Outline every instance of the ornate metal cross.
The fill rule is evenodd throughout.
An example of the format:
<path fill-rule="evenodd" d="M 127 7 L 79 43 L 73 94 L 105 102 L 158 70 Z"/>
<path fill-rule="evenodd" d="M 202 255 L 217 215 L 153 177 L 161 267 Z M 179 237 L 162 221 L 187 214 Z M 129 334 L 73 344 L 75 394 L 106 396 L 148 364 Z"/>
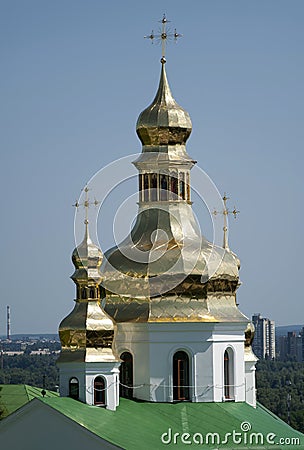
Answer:
<path fill-rule="evenodd" d="M 227 201 L 230 197 L 226 197 L 226 193 L 225 192 L 223 198 L 224 208 L 222 211 L 218 211 L 214 210 L 213 213 L 214 217 L 218 214 L 222 214 L 224 218 L 224 223 L 223 230 L 224 234 L 223 241 L 223 248 L 225 249 L 229 249 L 227 231 L 228 231 L 227 222 L 227 217 L 229 214 L 233 214 L 235 219 L 236 218 L 238 213 L 240 213 L 240 211 L 236 210 L 236 206 L 231 212 L 228 208 L 227 205 Z"/>
<path fill-rule="evenodd" d="M 170 32 L 170 30 L 167 31 L 167 25 L 169 22 L 167 19 L 165 14 L 164 14 L 162 19 L 160 22 L 162 25 L 161 29 L 159 34 L 154 34 L 154 33 L 153 29 L 150 35 L 144 36 L 144 38 L 150 39 L 153 44 L 154 39 L 155 39 L 162 44 L 162 53 L 161 62 L 162 64 L 166 63 L 166 44 L 168 39 L 174 38 L 175 42 L 180 37 L 182 37 L 182 35 L 178 33 L 176 29 L 174 29 L 174 33 Z"/>
<path fill-rule="evenodd" d="M 95 199 L 92 203 L 89 199 L 88 193 L 90 189 L 87 186 L 83 189 L 85 193 L 85 198 L 83 202 L 81 203 L 78 202 L 78 199 L 73 206 L 77 209 L 81 206 L 83 206 L 85 209 L 85 219 L 84 223 L 87 225 L 89 223 L 88 218 L 88 210 L 90 206 L 91 205 L 98 206 L 99 202 Z"/>

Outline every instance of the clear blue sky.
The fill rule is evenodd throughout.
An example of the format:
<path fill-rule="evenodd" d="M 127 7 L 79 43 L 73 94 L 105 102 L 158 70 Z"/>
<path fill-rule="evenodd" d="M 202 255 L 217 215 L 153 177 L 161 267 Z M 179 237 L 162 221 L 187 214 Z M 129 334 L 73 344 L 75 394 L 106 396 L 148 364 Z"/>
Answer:
<path fill-rule="evenodd" d="M 140 143 L 134 131 L 138 115 L 153 99 L 158 82 L 160 49 L 142 37 L 156 29 L 164 11 L 183 36 L 179 43 L 168 48 L 167 74 L 175 98 L 191 115 L 194 130 L 188 142 L 188 152 L 211 177 L 221 192 L 226 191 L 241 212 L 237 221 L 230 221 L 230 246 L 240 257 L 242 264 L 240 275 L 243 283 L 238 292 L 239 308 L 248 315 L 257 311 L 281 324 L 303 324 L 303 295 L 301 287 L 303 259 L 303 225 L 304 59 L 304 2 L 300 0 L 249 0 L 160 1 L 146 2 L 142 1 L 58 0 L 1 0 L 0 5 L 0 47 L 1 69 L 0 98 L 1 183 L 2 187 L 0 333 L 5 333 L 6 304 L 11 306 L 12 332 L 56 332 L 60 320 L 73 308 L 74 284 L 69 278 L 73 270 L 70 258 L 74 245 L 72 204 L 79 195 L 81 189 L 97 170 L 115 159 L 141 151 Z M 112 243 L 111 228 L 113 213 L 109 202 L 109 212 L 99 218 L 100 240 L 104 252 Z M 201 228 L 209 238 L 207 225 L 201 222 Z M 194 205 L 200 217 L 199 206 Z"/>

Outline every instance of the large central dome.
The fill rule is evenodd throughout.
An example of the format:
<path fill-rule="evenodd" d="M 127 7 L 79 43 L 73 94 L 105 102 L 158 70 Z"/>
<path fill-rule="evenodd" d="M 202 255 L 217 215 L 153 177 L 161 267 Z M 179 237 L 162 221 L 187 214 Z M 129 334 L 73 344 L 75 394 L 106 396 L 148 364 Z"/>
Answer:
<path fill-rule="evenodd" d="M 192 130 L 191 120 L 188 113 L 174 100 L 167 79 L 164 61 L 162 67 L 158 90 L 153 101 L 139 116 L 136 131 L 142 143 L 142 153 L 134 163 L 139 171 L 139 209 L 135 223 L 130 233 L 123 242 L 107 251 L 102 266 L 103 282 L 106 292 L 106 312 L 118 322 L 139 321 L 217 321 L 226 320 L 228 315 L 231 321 L 243 320 L 243 316 L 236 307 L 235 292 L 239 283 L 239 260 L 230 250 L 215 246 L 201 234 L 199 225 L 194 217 L 190 195 L 190 171 L 195 163 L 187 153 L 185 144 Z"/>

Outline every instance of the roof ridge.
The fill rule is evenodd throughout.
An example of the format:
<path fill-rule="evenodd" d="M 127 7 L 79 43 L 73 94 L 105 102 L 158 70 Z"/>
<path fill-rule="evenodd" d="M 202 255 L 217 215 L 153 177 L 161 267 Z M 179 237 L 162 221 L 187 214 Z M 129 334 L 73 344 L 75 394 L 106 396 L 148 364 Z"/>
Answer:
<path fill-rule="evenodd" d="M 29 385 L 24 384 L 23 387 L 28 400 L 30 400 L 29 393 L 28 392 L 28 388 L 27 390 L 28 386 Z"/>
<path fill-rule="evenodd" d="M 26 392 L 28 396 L 29 401 L 33 399 L 34 398 L 42 398 L 42 392 L 43 388 L 35 386 L 32 386 L 25 384 Z M 46 393 L 44 397 L 50 398 L 57 397 L 58 397 L 58 393 L 54 391 L 52 391 L 48 389 L 44 389 L 44 390 Z"/>
<path fill-rule="evenodd" d="M 36 397 L 38 389 L 37 387 L 32 386 L 26 384 L 24 385 L 26 392 L 27 395 L 28 397 L 29 402 L 31 400 L 35 397 Z"/>

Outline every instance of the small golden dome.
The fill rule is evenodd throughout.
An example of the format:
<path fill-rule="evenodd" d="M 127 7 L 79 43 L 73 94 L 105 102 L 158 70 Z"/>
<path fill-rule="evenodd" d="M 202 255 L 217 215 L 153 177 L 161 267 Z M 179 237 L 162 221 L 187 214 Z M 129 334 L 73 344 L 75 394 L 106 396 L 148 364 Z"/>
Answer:
<path fill-rule="evenodd" d="M 82 348 L 93 347 L 98 348 L 105 347 L 103 348 L 111 347 L 114 336 L 114 325 L 113 321 L 103 310 L 100 306 L 99 300 L 89 301 L 76 302 L 74 309 L 67 317 L 62 320 L 59 327 L 59 332 L 62 345 L 63 348 Z"/>
<path fill-rule="evenodd" d="M 83 241 L 75 248 L 72 254 L 72 261 L 76 269 L 87 268 L 100 267 L 101 263 L 102 263 L 103 255 L 101 251 L 98 246 L 93 243 L 89 235 L 88 227 L 88 223 L 86 223 L 85 234 Z"/>
<path fill-rule="evenodd" d="M 75 305 L 73 311 L 66 317 L 62 320 L 59 326 L 59 334 L 62 346 L 59 362 L 76 362 L 83 361 L 87 362 L 118 361 L 117 355 L 113 353 L 113 343 L 115 335 L 115 324 L 113 320 L 104 310 L 100 302 L 100 288 L 99 284 L 102 278 L 99 268 L 102 262 L 103 255 L 100 249 L 90 239 L 88 227 L 88 222 L 86 219 L 85 224 L 85 235 L 83 241 L 75 249 L 72 254 L 72 260 L 75 266 L 75 272 L 71 277 L 77 286 L 77 296 Z"/>
<path fill-rule="evenodd" d="M 98 282 L 101 280 L 101 275 L 99 269 L 101 265 L 103 258 L 102 252 L 98 246 L 93 243 L 89 235 L 88 222 L 86 222 L 85 235 L 83 240 L 74 250 L 72 254 L 72 261 L 75 267 L 75 271 L 71 277 L 75 282 L 82 280 L 92 279 Z"/>
<path fill-rule="evenodd" d="M 140 115 L 137 122 L 136 129 L 138 135 L 143 145 L 147 146 L 150 145 L 154 146 L 165 145 L 185 144 L 192 130 L 192 123 L 189 115 L 175 100 L 172 95 L 167 78 L 164 64 L 162 64 L 161 76 L 157 93 L 153 101 Z"/>

